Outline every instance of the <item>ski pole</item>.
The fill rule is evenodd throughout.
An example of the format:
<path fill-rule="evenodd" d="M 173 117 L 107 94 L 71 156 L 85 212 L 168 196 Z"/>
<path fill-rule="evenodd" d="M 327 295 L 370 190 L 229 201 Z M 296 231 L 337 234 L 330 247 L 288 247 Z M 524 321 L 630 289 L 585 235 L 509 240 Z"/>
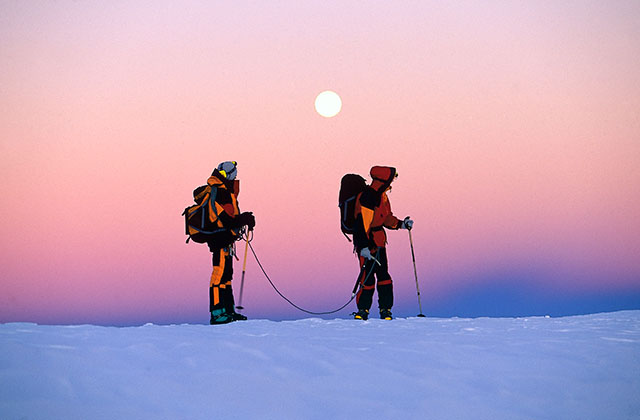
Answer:
<path fill-rule="evenodd" d="M 248 236 L 248 232 L 245 236 L 245 250 L 244 254 L 243 267 L 241 279 L 241 284 L 239 298 L 239 304 L 235 306 L 239 310 L 243 310 L 244 308 L 242 305 L 242 300 L 244 284 L 245 275 L 246 271 L 246 267 L 248 248 L 248 243 L 249 241 Z"/>
<path fill-rule="evenodd" d="M 415 257 L 413 244 L 411 232 L 411 229 L 408 229 L 412 258 L 413 262 L 414 274 L 416 283 L 417 295 L 419 305 L 420 313 L 416 316 L 421 317 L 425 317 L 425 316 L 422 312 L 420 293 L 418 281 L 418 280 Z"/>

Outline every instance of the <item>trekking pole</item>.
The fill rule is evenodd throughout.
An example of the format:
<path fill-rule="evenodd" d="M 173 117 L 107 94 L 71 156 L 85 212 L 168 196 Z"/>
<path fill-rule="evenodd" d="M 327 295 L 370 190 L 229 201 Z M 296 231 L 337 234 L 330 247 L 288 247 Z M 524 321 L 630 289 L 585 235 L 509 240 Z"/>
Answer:
<path fill-rule="evenodd" d="M 418 281 L 418 280 L 415 257 L 413 244 L 411 232 L 411 229 L 408 229 L 412 258 L 413 262 L 414 274 L 416 283 L 417 295 L 419 305 L 420 313 L 416 316 L 421 317 L 425 317 L 425 316 L 422 312 L 420 293 Z"/>
<path fill-rule="evenodd" d="M 244 284 L 245 275 L 246 271 L 246 267 L 248 248 L 248 241 L 249 243 L 248 233 L 245 233 L 245 248 L 242 273 L 241 282 L 241 284 L 239 298 L 239 303 L 240 304 L 236 305 L 236 309 L 241 310 L 245 309 L 242 305 L 242 300 Z"/>

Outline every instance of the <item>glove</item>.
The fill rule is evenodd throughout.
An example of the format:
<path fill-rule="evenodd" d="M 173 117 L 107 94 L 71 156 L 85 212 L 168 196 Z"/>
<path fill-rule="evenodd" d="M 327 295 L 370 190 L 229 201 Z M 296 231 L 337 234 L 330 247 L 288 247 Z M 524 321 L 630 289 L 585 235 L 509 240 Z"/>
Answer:
<path fill-rule="evenodd" d="M 414 222 L 411 218 L 410 220 L 410 216 L 408 216 L 401 222 L 400 229 L 404 229 L 411 230 L 413 226 Z"/>
<path fill-rule="evenodd" d="M 360 256 L 361 256 L 368 260 L 374 259 L 374 258 L 369 248 L 363 248 L 360 252 Z"/>
<path fill-rule="evenodd" d="M 242 226 L 247 226 L 249 231 L 253 230 L 255 226 L 255 218 L 252 212 L 242 212 L 238 217 L 239 225 Z"/>
<path fill-rule="evenodd" d="M 246 215 L 247 213 L 246 219 L 247 217 L 246 225 L 249 231 L 253 231 L 254 228 L 256 223 L 255 220 L 255 218 L 252 212 L 247 212 Z"/>

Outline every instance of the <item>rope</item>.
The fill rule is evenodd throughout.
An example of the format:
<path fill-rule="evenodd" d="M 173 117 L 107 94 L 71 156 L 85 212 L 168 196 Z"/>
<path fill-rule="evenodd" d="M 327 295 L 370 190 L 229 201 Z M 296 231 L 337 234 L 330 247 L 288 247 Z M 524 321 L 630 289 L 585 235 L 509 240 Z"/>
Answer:
<path fill-rule="evenodd" d="M 272 281 L 266 272 L 258 258 L 250 241 L 248 241 L 249 247 L 258 265 L 266 278 L 272 287 L 277 293 L 279 295 L 292 306 L 301 311 L 313 315 L 326 315 L 336 313 L 343 309 L 352 302 L 356 295 L 354 292 L 349 300 L 349 301 L 336 310 L 323 312 L 315 312 L 304 309 L 294 303 L 281 293 Z"/>

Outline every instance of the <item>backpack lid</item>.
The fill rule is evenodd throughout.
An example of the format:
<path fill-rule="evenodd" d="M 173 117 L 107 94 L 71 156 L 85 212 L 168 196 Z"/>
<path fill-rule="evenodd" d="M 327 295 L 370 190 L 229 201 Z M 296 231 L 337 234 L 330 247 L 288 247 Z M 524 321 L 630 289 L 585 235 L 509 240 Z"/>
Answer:
<path fill-rule="evenodd" d="M 210 191 L 210 187 L 208 185 L 204 185 L 196 188 L 193 192 L 194 201 L 199 204 L 202 200 L 206 194 L 206 193 Z"/>
<path fill-rule="evenodd" d="M 341 181 L 341 185 L 339 195 L 339 204 L 350 198 L 355 196 L 364 190 L 367 186 L 366 179 L 359 175 L 355 174 L 347 174 L 342 177 Z"/>

